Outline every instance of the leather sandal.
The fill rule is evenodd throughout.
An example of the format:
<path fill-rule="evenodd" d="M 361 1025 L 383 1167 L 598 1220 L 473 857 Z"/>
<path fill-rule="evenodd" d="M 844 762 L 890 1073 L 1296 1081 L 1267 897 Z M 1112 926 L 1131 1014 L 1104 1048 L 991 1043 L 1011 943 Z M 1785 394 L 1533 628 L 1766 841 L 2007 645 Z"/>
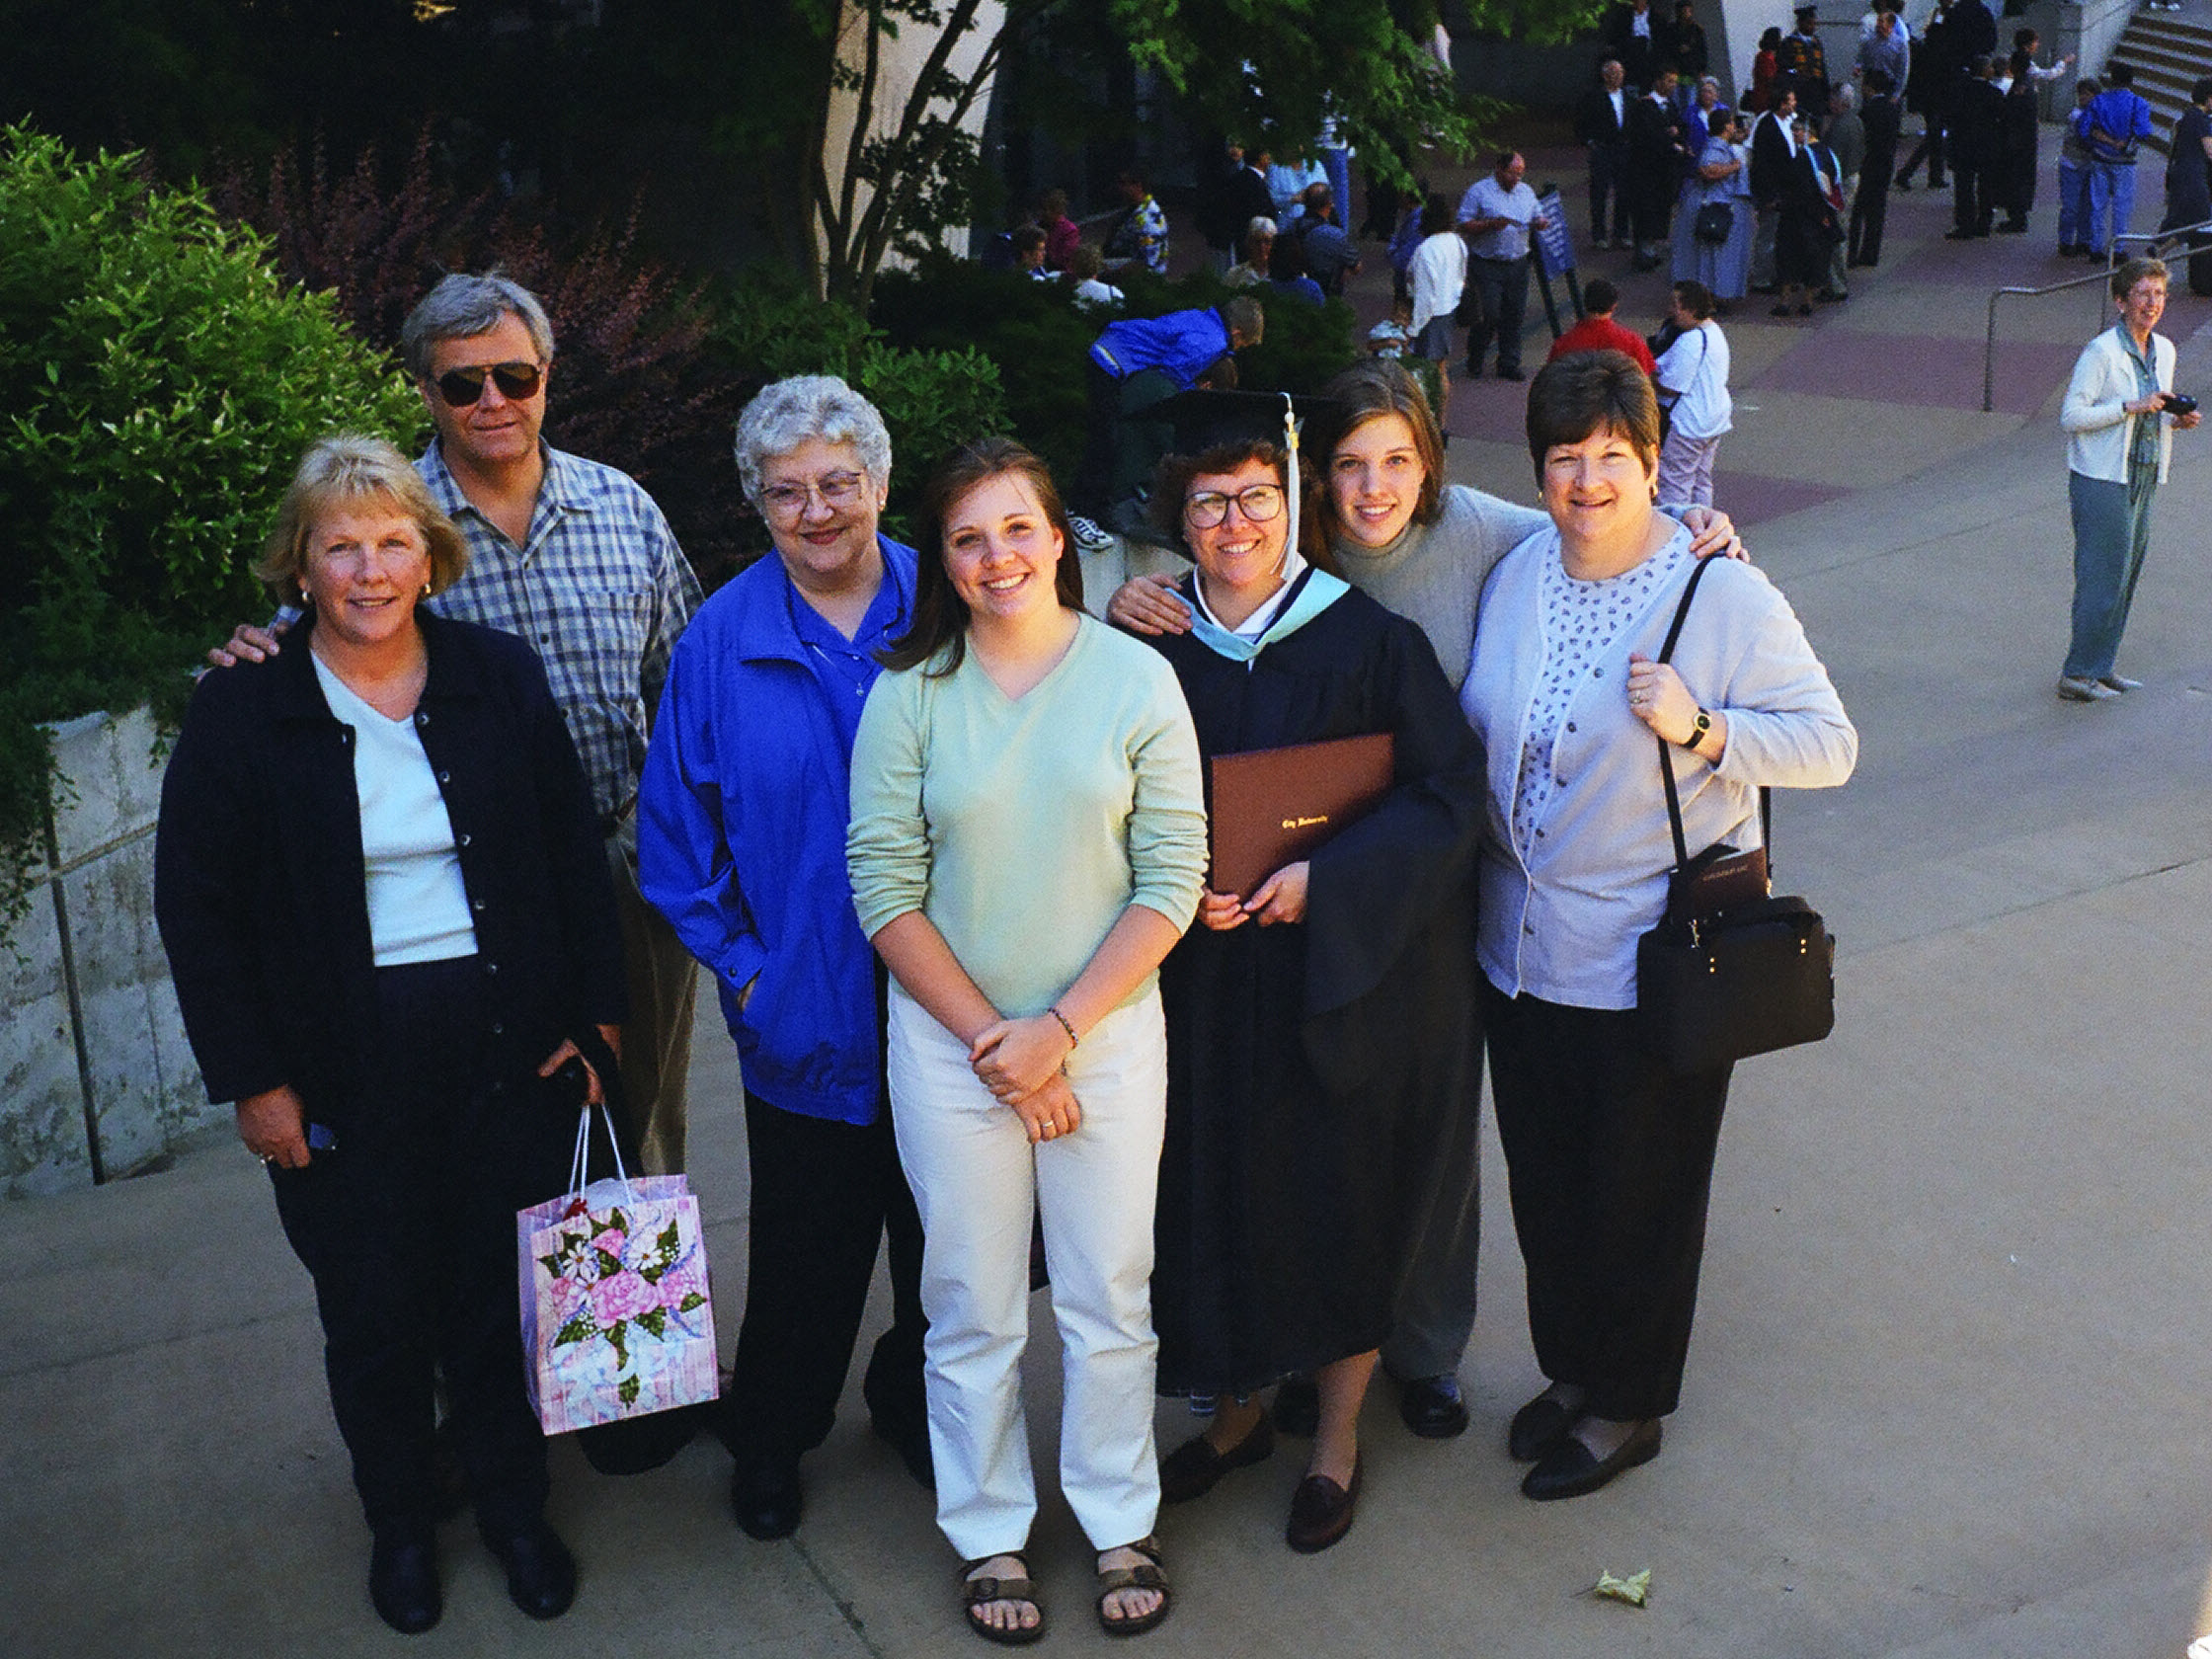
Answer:
<path fill-rule="evenodd" d="M 1015 1551 L 1003 1551 L 963 1564 L 963 1612 L 971 1631 L 988 1641 L 1001 1645 L 1030 1645 L 1042 1639 L 1048 1626 L 1023 1555 Z M 982 1607 L 994 1602 L 1025 1603 L 1038 1611 L 1038 1622 L 1032 1626 L 997 1626 L 982 1616 Z M 1021 1575 L 1012 1577 L 971 1576 L 988 1560 L 1008 1556 L 1021 1564 Z"/>
<path fill-rule="evenodd" d="M 1134 1636 L 1154 1628 L 1166 1619 L 1171 1607 L 1171 1590 L 1163 1569 L 1160 1547 L 1156 1536 L 1150 1536 L 1122 1546 L 1146 1557 L 1138 1566 L 1100 1569 L 1097 1576 L 1097 1615 L 1102 1629 L 1110 1636 Z M 1116 1618 L 1107 1612 L 1106 1601 L 1117 1592 L 1129 1589 L 1155 1590 L 1161 1598 L 1157 1606 L 1147 1614 Z"/>

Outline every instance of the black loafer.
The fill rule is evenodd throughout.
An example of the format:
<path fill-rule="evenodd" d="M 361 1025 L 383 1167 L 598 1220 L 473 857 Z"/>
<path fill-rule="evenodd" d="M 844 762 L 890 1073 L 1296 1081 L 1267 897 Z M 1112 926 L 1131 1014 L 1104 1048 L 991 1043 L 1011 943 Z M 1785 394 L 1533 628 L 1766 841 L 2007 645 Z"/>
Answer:
<path fill-rule="evenodd" d="M 1315 1553 L 1332 1546 L 1348 1533 L 1355 1518 L 1357 1501 L 1363 1478 L 1363 1462 L 1357 1455 L 1349 1485 L 1341 1486 L 1326 1476 L 1308 1474 L 1295 1491 L 1286 1532 L 1286 1542 L 1295 1552 Z"/>
<path fill-rule="evenodd" d="M 733 1472 L 731 1492 L 733 1510 L 737 1523 L 749 1537 L 765 1542 L 793 1535 L 800 1523 L 803 1506 L 803 1489 L 796 1461 L 771 1458 L 740 1462 Z"/>
<path fill-rule="evenodd" d="M 1319 1403 L 1317 1384 L 1310 1376 L 1295 1374 L 1284 1379 L 1278 1386 L 1271 1410 L 1272 1419 L 1277 1433 L 1296 1438 L 1312 1438 L 1318 1427 Z"/>
<path fill-rule="evenodd" d="M 1188 1502 L 1207 1494 L 1228 1470 L 1262 1462 L 1275 1451 L 1275 1429 L 1265 1414 L 1239 1444 L 1225 1452 L 1218 1452 L 1203 1435 L 1191 1438 L 1160 1462 L 1161 1502 L 1168 1504 Z"/>
<path fill-rule="evenodd" d="M 1407 1429 L 1417 1437 L 1434 1440 L 1454 1438 L 1464 1432 L 1469 1425 L 1469 1415 L 1457 1378 L 1449 1373 L 1427 1378 L 1407 1381 L 1402 1385 L 1398 1411 Z"/>
<path fill-rule="evenodd" d="M 421 1633 L 434 1627 L 441 1617 L 442 1599 L 434 1541 L 425 1534 L 410 1532 L 379 1536 L 373 1543 L 368 1580 L 369 1597 L 379 1618 L 394 1630 L 408 1634 Z"/>
<path fill-rule="evenodd" d="M 1525 1478 L 1521 1488 L 1525 1496 L 1537 1501 L 1562 1500 L 1595 1491 L 1625 1470 L 1651 1461 L 1660 1452 L 1662 1435 L 1659 1419 L 1642 1420 L 1614 1452 L 1601 1460 L 1570 1434 L 1538 1462 Z"/>
<path fill-rule="evenodd" d="M 1535 1462 L 1556 1447 L 1568 1434 L 1580 1413 L 1547 1392 L 1528 1401 L 1515 1415 L 1509 1428 L 1508 1453 L 1516 1462 Z"/>
<path fill-rule="evenodd" d="M 515 1607 L 534 1620 L 549 1620 L 565 1615 L 574 1601 L 577 1585 L 577 1563 L 562 1540 L 541 1520 L 528 1530 L 501 1540 L 485 1540 L 507 1571 L 509 1597 Z"/>

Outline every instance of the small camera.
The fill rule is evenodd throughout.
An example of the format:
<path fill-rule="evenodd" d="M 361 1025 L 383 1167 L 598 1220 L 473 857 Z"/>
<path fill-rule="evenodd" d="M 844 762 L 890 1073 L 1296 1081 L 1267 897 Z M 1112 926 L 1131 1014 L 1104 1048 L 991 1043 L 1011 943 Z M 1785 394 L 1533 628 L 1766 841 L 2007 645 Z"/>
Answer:
<path fill-rule="evenodd" d="M 2164 394 L 2164 412 L 2178 417 L 2183 417 L 2196 413 L 2199 408 L 2199 401 L 2195 398 L 2181 393 L 2168 392 Z"/>

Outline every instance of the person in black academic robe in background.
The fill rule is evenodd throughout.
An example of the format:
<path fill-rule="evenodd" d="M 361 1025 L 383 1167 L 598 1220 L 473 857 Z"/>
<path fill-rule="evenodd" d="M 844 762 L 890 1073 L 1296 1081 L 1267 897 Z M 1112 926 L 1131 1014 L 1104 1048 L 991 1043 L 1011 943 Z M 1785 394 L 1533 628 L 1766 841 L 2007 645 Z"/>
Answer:
<path fill-rule="evenodd" d="M 2004 96 L 1990 78 L 1991 60 L 1984 55 L 1970 60 L 1967 72 L 1955 90 L 1948 132 L 1952 166 L 1954 228 L 1945 234 L 1952 241 L 1988 236 L 1996 204 L 1992 192 L 2002 155 L 2005 110 Z"/>
<path fill-rule="evenodd" d="M 2212 221 L 2212 78 L 2200 78 L 2192 84 L 2190 101 L 2177 118 L 2172 130 L 2165 182 L 2167 207 L 2161 230 L 2178 230 Z M 2193 295 L 2212 295 L 2212 252 L 2197 252 L 2188 258 L 2188 285 Z M 2201 248 L 2212 244 L 2212 233 L 2201 232 L 2187 240 Z"/>
<path fill-rule="evenodd" d="M 2005 210 L 2006 220 L 1999 228 L 2009 234 L 2026 233 L 2035 192 L 2040 114 L 2037 87 L 2031 74 L 2032 58 L 2027 50 L 2015 50 L 2009 61 L 2010 85 L 2003 91 L 1999 117 L 1999 148 L 1992 179 L 1992 203 L 1984 207 L 1985 222 L 1994 206 Z"/>
<path fill-rule="evenodd" d="M 1947 0 L 1937 0 L 1936 9 L 1912 46 L 1905 95 L 1906 109 L 1923 117 L 1925 129 L 1919 144 L 1895 175 L 1894 187 L 1909 192 L 1911 175 L 1926 157 L 1928 188 L 1937 190 L 1944 188 L 1945 130 L 1951 118 L 1953 98 L 1963 74 L 1963 62 L 1958 44 L 1959 31 Z"/>
<path fill-rule="evenodd" d="M 1630 102 L 1626 115 L 1624 189 L 1633 227 L 1635 249 L 1634 270 L 1655 269 L 1668 236 L 1671 217 L 1682 179 L 1691 161 L 1685 126 L 1672 102 L 1676 76 L 1671 66 L 1657 69 L 1649 93 Z"/>
<path fill-rule="evenodd" d="M 1882 235 L 1886 220 L 1887 198 L 1895 166 L 1902 113 L 1894 95 L 1895 87 L 1886 71 L 1877 69 L 1867 72 L 1861 119 L 1865 135 L 1865 153 L 1849 222 L 1848 267 L 1873 267 L 1879 264 Z"/>
<path fill-rule="evenodd" d="M 1696 20 L 1694 0 L 1680 0 L 1674 9 L 1674 21 L 1666 28 L 1662 61 L 1675 68 L 1686 86 L 1693 90 L 1709 69 L 1709 49 L 1705 33 Z"/>
<path fill-rule="evenodd" d="M 1208 892 L 1198 919 L 1161 970 L 1169 1045 L 1168 1118 L 1160 1174 L 1153 1297 L 1161 1391 L 1219 1397 L 1211 1427 L 1162 1461 L 1163 1500 L 1198 1498 L 1228 1469 L 1269 1456 L 1276 1433 L 1254 1392 L 1295 1372 L 1314 1375 L 1321 1405 L 1312 1458 L 1293 1502 L 1286 1541 L 1303 1552 L 1328 1547 L 1350 1528 L 1361 1477 L 1356 1426 L 1449 1124 L 1475 1109 L 1480 1072 L 1472 951 L 1472 854 L 1483 793 L 1482 757 L 1423 631 L 1290 550 L 1283 448 L 1268 439 L 1234 435 L 1164 463 L 1154 501 L 1175 517 L 1200 567 L 1178 590 L 1195 614 L 1192 631 L 1149 640 L 1175 667 L 1207 756 L 1392 732 L 1396 785 L 1372 812 L 1239 899 Z"/>
<path fill-rule="evenodd" d="M 1621 60 L 1630 91 L 1640 93 L 1649 89 L 1666 28 L 1664 21 L 1652 11 L 1649 0 L 1620 0 L 1611 8 L 1601 31 L 1608 51 Z"/>

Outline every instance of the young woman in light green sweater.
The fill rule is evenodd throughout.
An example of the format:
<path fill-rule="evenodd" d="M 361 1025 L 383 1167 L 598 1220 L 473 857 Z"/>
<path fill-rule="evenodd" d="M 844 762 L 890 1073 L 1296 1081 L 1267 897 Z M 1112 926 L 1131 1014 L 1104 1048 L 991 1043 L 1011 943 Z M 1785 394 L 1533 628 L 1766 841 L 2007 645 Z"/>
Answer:
<path fill-rule="evenodd" d="M 853 756 L 848 861 L 859 921 L 894 976 L 886 1058 L 899 1148 L 923 1221 L 926 1382 L 941 1527 L 967 1563 L 966 1619 L 987 1640 L 1025 1644 L 1043 1632 L 1043 1615 L 1021 1553 L 1037 1507 L 1018 1379 L 1026 1326 L 1031 1213 L 1040 1212 L 1064 1355 L 1063 1490 L 1097 1553 L 1099 1620 L 1110 1632 L 1135 1634 L 1165 1617 L 1168 1592 L 1151 1533 L 1159 1497 L 1152 1411 L 1156 1346 L 1150 1316 L 1153 1210 L 1164 1117 L 1165 1048 L 1155 970 L 1195 915 L 1207 859 L 1197 740 L 1176 678 L 1156 654 L 1085 615 L 1066 515 L 1043 465 L 1013 442 L 994 438 L 956 455 L 930 484 L 912 631 L 893 649 L 863 713 Z"/>

